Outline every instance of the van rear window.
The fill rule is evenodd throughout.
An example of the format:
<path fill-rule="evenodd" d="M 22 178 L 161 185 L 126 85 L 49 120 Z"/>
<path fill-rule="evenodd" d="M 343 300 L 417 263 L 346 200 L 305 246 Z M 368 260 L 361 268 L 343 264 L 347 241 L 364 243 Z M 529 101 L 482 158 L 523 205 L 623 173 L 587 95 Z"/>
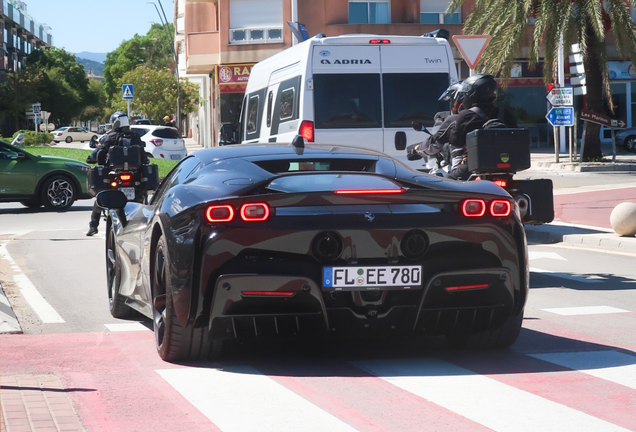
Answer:
<path fill-rule="evenodd" d="M 449 85 L 449 75 L 445 73 L 384 73 L 383 77 L 384 101 L 384 120 L 386 128 L 398 127 L 410 129 L 412 121 L 418 121 L 426 126 L 433 126 L 435 113 L 448 110 L 448 102 L 441 102 L 437 100 Z"/>
<path fill-rule="evenodd" d="M 314 99 L 315 125 L 316 129 L 372 128 L 382 128 L 381 110 L 380 79 L 380 74 L 315 74 L 313 78 L 314 82 Z"/>

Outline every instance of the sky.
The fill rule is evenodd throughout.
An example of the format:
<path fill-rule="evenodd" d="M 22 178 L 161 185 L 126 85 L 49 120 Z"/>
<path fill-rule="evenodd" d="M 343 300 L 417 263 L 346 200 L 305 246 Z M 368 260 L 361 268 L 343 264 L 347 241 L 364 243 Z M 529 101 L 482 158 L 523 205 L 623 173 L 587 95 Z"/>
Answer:
<path fill-rule="evenodd" d="M 27 5 L 27 10 L 33 19 L 40 23 L 46 23 L 52 28 L 51 32 L 54 39 L 54 45 L 69 52 L 76 53 L 85 51 L 99 53 L 105 53 L 115 50 L 125 40 L 132 38 L 136 34 L 145 35 L 153 22 L 161 22 L 154 5 L 146 3 L 152 0 L 110 0 L 106 2 L 98 0 L 23 0 Z M 168 22 L 173 22 L 173 0 L 161 0 Z M 159 2 L 155 0 L 160 12 Z"/>

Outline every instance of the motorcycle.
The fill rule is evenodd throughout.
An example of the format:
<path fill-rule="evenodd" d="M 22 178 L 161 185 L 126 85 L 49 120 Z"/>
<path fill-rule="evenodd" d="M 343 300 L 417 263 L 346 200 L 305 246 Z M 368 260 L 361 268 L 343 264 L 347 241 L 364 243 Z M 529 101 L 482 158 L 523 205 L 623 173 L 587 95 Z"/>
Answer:
<path fill-rule="evenodd" d="M 553 202 L 553 188 L 552 181 L 548 179 L 524 180 L 518 180 L 514 179 L 515 174 L 530 167 L 530 142 L 527 130 L 520 128 L 480 129 L 467 134 L 467 158 L 468 168 L 471 174 L 467 181 L 491 181 L 505 190 L 513 197 L 518 207 L 522 220 L 526 224 L 540 224 L 552 222 L 554 217 Z M 435 162 L 430 168 L 427 164 L 429 174 L 447 176 L 450 169 L 451 161 L 450 149 L 445 146 L 443 150 L 435 155 Z M 412 125 L 414 129 L 432 135 L 420 122 L 414 121 Z M 436 115 L 436 127 L 438 122 L 438 115 Z"/>

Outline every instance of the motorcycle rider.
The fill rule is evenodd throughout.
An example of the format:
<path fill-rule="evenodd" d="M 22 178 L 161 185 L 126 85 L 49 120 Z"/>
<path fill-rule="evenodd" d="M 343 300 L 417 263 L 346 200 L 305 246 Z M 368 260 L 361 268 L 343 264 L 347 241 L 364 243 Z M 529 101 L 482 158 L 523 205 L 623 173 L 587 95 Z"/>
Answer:
<path fill-rule="evenodd" d="M 126 146 L 137 145 L 141 147 L 142 160 L 144 164 L 148 163 L 148 159 L 145 153 L 145 147 L 144 143 L 136 133 L 130 131 L 130 121 L 126 113 L 118 111 L 111 115 L 110 122 L 113 127 L 97 150 L 97 161 L 98 165 L 108 166 L 108 151 L 111 147 L 118 146 Z M 92 213 L 88 231 L 85 236 L 92 236 L 98 233 L 98 227 L 102 210 L 95 201 Z M 137 195 L 135 201 L 141 200 L 144 198 Z"/>
<path fill-rule="evenodd" d="M 462 83 L 455 83 L 448 87 L 444 93 L 440 96 L 439 101 L 450 101 L 451 105 L 451 114 L 445 118 L 439 127 L 436 133 L 430 136 L 425 142 L 412 145 L 407 148 L 407 157 L 410 161 L 419 159 L 423 156 L 428 157 L 447 150 L 451 130 L 455 125 L 459 113 L 463 108 L 461 99 L 458 98 L 458 92 L 461 87 Z"/>
<path fill-rule="evenodd" d="M 509 128 L 517 128 L 517 121 L 513 114 L 502 108 L 498 108 L 494 103 L 496 99 L 498 86 L 494 76 L 486 74 L 476 74 L 466 79 L 458 91 L 457 99 L 461 100 L 463 108 L 455 121 L 455 125 L 450 129 L 449 140 L 453 162 L 449 178 L 460 180 L 467 180 L 470 175 L 466 158 L 466 135 L 474 130 L 481 129 L 488 120 L 498 119 Z"/>

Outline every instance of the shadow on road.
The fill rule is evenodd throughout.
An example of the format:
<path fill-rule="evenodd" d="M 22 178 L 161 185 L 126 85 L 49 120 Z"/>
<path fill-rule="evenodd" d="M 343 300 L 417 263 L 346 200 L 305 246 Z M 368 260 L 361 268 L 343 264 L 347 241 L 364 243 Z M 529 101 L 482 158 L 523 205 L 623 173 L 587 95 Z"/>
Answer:
<path fill-rule="evenodd" d="M 636 289 L 636 280 L 606 273 L 578 274 L 561 272 L 547 273 L 531 272 L 530 281 L 530 288 L 535 289 L 559 287 L 584 291 L 588 290 L 599 291 L 607 291 Z"/>
<path fill-rule="evenodd" d="M 29 208 L 25 207 L 21 208 L 0 208 L 0 215 L 7 214 L 25 214 L 48 213 L 64 213 L 84 211 L 88 211 L 92 210 L 93 206 L 93 200 L 83 200 L 76 203 L 66 211 L 59 212 L 48 210 L 43 207 L 35 208 Z"/>

